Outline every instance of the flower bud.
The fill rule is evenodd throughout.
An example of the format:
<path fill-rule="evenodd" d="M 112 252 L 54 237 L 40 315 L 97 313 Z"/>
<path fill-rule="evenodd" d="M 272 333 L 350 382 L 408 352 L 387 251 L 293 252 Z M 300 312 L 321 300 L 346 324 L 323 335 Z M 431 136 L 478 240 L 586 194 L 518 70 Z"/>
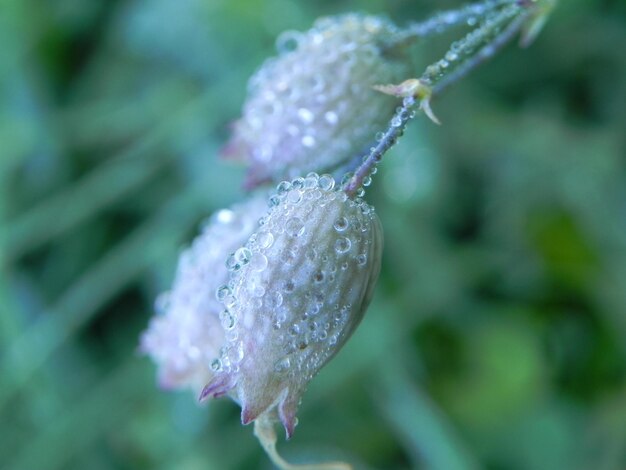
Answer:
<path fill-rule="evenodd" d="M 310 31 L 300 33 L 291 31 L 283 33 L 277 41 L 279 56 L 265 62 L 249 82 L 248 97 L 243 109 L 243 115 L 234 125 L 233 136 L 224 150 L 225 155 L 249 164 L 248 185 L 252 186 L 265 181 L 279 181 L 284 178 L 292 178 L 310 171 L 331 170 L 363 152 L 374 139 L 376 132 L 385 127 L 398 102 L 371 89 L 373 85 L 404 80 L 409 72 L 409 60 L 402 47 L 387 48 L 385 44 L 399 32 L 392 23 L 379 17 L 352 14 L 318 20 Z"/>
<path fill-rule="evenodd" d="M 296 409 L 308 382 L 339 350 L 360 322 L 369 303 L 380 271 L 383 237 L 379 220 L 372 207 L 360 200 L 350 200 L 343 191 L 334 189 L 334 179 L 328 175 L 318 176 L 313 173 L 308 176 L 279 184 L 277 193 L 269 199 L 273 206 L 247 244 L 234 252 L 229 263 L 232 275 L 226 288 L 231 295 L 224 301 L 222 317 L 227 343 L 220 356 L 216 376 L 204 389 L 202 397 L 229 394 L 242 405 L 242 421 L 245 425 L 265 413 L 277 413 L 290 437 L 296 423 Z"/>
<path fill-rule="evenodd" d="M 229 273 L 223 262 L 227 255 L 247 240 L 257 225 L 259 219 L 268 211 L 265 195 L 257 195 L 244 203 L 238 204 L 229 209 L 220 210 L 211 217 L 199 236 L 193 241 L 192 246 L 181 254 L 173 287 L 158 298 L 156 305 L 157 315 L 153 317 L 147 330 L 142 334 L 140 348 L 156 362 L 159 368 L 158 374 L 160 383 L 166 388 L 178 388 L 189 387 L 198 390 L 214 376 L 210 366 L 225 341 L 223 329 L 220 324 L 219 313 L 223 310 L 221 302 L 216 298 L 216 288 L 228 281 Z"/>

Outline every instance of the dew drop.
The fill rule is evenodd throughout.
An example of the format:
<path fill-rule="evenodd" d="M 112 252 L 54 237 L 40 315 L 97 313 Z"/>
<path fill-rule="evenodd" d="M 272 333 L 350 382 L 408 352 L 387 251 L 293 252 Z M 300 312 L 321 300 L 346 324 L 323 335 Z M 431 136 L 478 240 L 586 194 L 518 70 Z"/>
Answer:
<path fill-rule="evenodd" d="M 269 232 L 264 232 L 259 232 L 257 235 L 256 239 L 256 243 L 260 248 L 265 249 L 269 248 L 272 244 L 274 240 L 274 239 L 273 235 Z"/>
<path fill-rule="evenodd" d="M 287 181 L 281 181 L 277 186 L 276 190 L 279 197 L 283 197 L 288 193 L 291 188 L 291 183 Z"/>
<path fill-rule="evenodd" d="M 324 114 L 324 118 L 328 124 L 334 125 L 337 124 L 338 120 L 338 116 L 336 112 L 332 111 L 328 111 Z"/>
<path fill-rule="evenodd" d="M 244 248 L 239 248 L 234 254 L 234 255 L 236 262 L 242 266 L 247 264 L 249 263 L 252 256 L 252 252 L 247 248 L 243 247 Z"/>
<path fill-rule="evenodd" d="M 281 306 L 283 302 L 283 297 L 281 293 L 279 292 L 275 292 L 266 297 L 266 304 L 268 308 L 273 309 L 277 308 Z"/>
<path fill-rule="evenodd" d="M 311 173 L 305 178 L 304 185 L 304 189 L 310 190 L 316 188 L 318 184 L 318 180 L 319 178 L 317 174 L 315 173 Z"/>
<path fill-rule="evenodd" d="M 219 302 L 223 302 L 224 300 L 231 292 L 230 288 L 226 285 L 221 285 L 216 291 L 216 297 Z"/>
<path fill-rule="evenodd" d="M 291 184 L 292 185 L 292 189 L 300 190 L 304 188 L 304 178 L 300 177 L 297 177 L 299 178 L 294 179 Z"/>
<path fill-rule="evenodd" d="M 288 370 L 291 366 L 290 358 L 286 357 L 281 359 L 275 363 L 274 370 L 279 373 Z"/>
<path fill-rule="evenodd" d="M 340 237 L 342 238 L 337 239 L 335 243 L 335 251 L 339 254 L 343 254 L 349 251 L 351 247 L 351 242 L 348 238 L 344 237 Z"/>
<path fill-rule="evenodd" d="M 295 205 L 299 203 L 302 199 L 302 192 L 298 190 L 294 189 L 288 193 L 286 197 L 287 202 L 288 202 Z"/>
<path fill-rule="evenodd" d="M 276 47 L 279 53 L 285 53 L 293 51 L 297 49 L 300 44 L 303 40 L 303 34 L 297 31 L 290 30 L 284 32 L 279 35 L 276 41 Z"/>
<path fill-rule="evenodd" d="M 305 108 L 300 108 L 297 113 L 299 118 L 304 124 L 308 124 L 312 123 L 314 119 L 314 115 L 309 109 Z"/>
<path fill-rule="evenodd" d="M 345 217 L 341 217 L 334 222 L 334 227 L 336 231 L 341 232 L 345 231 L 348 227 L 349 226 L 349 222 L 347 218 Z"/>
<path fill-rule="evenodd" d="M 219 315 L 220 320 L 222 325 L 224 329 L 229 330 L 230 330 L 235 327 L 236 320 L 235 316 L 227 309 L 224 309 Z"/>
<path fill-rule="evenodd" d="M 308 147 L 310 148 L 315 146 L 316 142 L 315 138 L 313 136 L 306 134 L 308 135 L 303 136 L 301 140 L 302 144 L 304 147 Z"/>
<path fill-rule="evenodd" d="M 334 179 L 331 175 L 325 174 L 320 176 L 318 184 L 319 184 L 320 189 L 324 190 L 325 191 L 329 191 L 333 189 L 335 185 L 335 183 Z"/>
<path fill-rule="evenodd" d="M 255 253 L 252 257 L 250 261 L 250 268 L 254 271 L 260 272 L 266 269 L 268 265 L 268 260 L 266 256 L 260 253 Z"/>
<path fill-rule="evenodd" d="M 305 230 L 305 226 L 303 221 L 298 217 L 291 217 L 285 224 L 285 230 L 287 234 L 293 237 L 298 237 L 303 234 Z"/>

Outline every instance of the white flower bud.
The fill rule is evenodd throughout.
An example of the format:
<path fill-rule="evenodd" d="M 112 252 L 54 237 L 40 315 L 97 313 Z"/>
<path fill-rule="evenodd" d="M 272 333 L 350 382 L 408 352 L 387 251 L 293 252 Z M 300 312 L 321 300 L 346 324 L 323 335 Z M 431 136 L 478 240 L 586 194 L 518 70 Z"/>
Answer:
<path fill-rule="evenodd" d="M 318 20 L 310 31 L 302 33 L 288 31 L 278 38 L 279 56 L 265 62 L 250 81 L 248 98 L 244 105 L 243 116 L 235 123 L 233 136 L 224 151 L 225 155 L 249 164 L 248 181 L 249 187 L 268 180 L 279 181 L 284 178 L 292 178 L 310 171 L 331 170 L 357 156 L 371 145 L 378 130 L 385 128 L 397 105 L 397 101 L 372 89 L 375 84 L 400 82 L 410 74 L 410 61 L 402 48 L 387 49 L 385 43 L 399 31 L 392 23 L 379 17 L 351 14 Z"/>
<path fill-rule="evenodd" d="M 230 302 L 224 302 L 225 333 L 227 344 L 219 359 L 218 373 L 206 387 L 201 396 L 218 396 L 228 393 L 242 405 L 242 420 L 245 425 L 264 413 L 277 411 L 289 437 L 293 432 L 298 404 L 307 384 L 323 365 L 335 355 L 352 333 L 362 318 L 371 299 L 380 268 L 383 238 L 380 222 L 373 209 L 364 202 L 348 199 L 343 191 L 335 189 L 332 176 L 311 174 L 307 177 L 279 184 L 277 194 L 270 199 L 275 204 L 246 245 L 234 253 L 228 288 L 233 297 Z"/>
<path fill-rule="evenodd" d="M 229 273 L 224 263 L 226 256 L 246 241 L 257 226 L 259 218 L 268 211 L 265 195 L 258 195 L 245 202 L 234 206 L 230 209 L 220 210 L 211 217 L 201 233 L 193 242 L 192 246 L 181 254 L 175 279 L 172 289 L 162 294 L 156 302 L 157 315 L 153 317 L 147 330 L 143 333 L 140 348 L 157 363 L 159 380 L 162 386 L 169 388 L 189 387 L 198 390 L 214 376 L 210 364 L 215 359 L 224 343 L 224 331 L 220 324 L 219 313 L 224 309 L 219 297 L 223 300 L 224 292 L 216 293 L 217 289 L 227 281 Z"/>

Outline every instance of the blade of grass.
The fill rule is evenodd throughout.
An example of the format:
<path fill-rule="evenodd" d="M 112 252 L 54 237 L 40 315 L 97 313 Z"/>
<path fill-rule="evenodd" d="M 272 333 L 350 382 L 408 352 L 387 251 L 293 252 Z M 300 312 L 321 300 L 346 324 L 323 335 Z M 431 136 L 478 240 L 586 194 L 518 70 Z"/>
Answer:
<path fill-rule="evenodd" d="M 456 434 L 452 426 L 433 401 L 423 392 L 418 389 L 407 376 L 406 372 L 398 362 L 385 360 L 378 365 L 377 370 L 381 371 L 382 378 L 383 398 L 380 398 L 378 404 L 383 414 L 413 460 L 413 468 L 424 467 L 434 470 L 471 470 L 480 468 L 478 464 L 467 448 Z"/>
<path fill-rule="evenodd" d="M 126 151 L 101 165 L 79 181 L 47 199 L 14 221 L 8 224 L 6 237 L 6 249 L 9 256 L 15 260 L 25 253 L 63 234 L 97 214 L 104 208 L 125 196 L 153 177 L 164 164 L 175 156 L 172 152 L 156 152 L 157 148 L 170 136 L 178 132 L 174 122 L 179 123 L 188 119 L 197 119 L 196 115 L 203 101 L 214 98 L 210 92 L 204 99 L 185 105 L 176 117 L 168 120 Z M 152 154 L 156 157 L 146 159 L 140 158 Z"/>
<path fill-rule="evenodd" d="M 142 272 L 161 258 L 165 247 L 170 249 L 180 243 L 183 235 L 198 218 L 218 206 L 224 204 L 228 195 L 218 189 L 210 190 L 210 186 L 201 185 L 190 189 L 174 199 L 160 212 L 137 229 L 110 251 L 72 286 L 67 291 L 49 311 L 44 313 L 37 322 L 12 343 L 0 361 L 0 410 L 9 398 L 27 383 L 36 371 L 60 345 L 95 314 L 99 308 L 127 285 L 140 276 Z"/>
<path fill-rule="evenodd" d="M 139 404 L 143 394 L 147 392 L 151 380 L 147 377 L 143 381 L 136 378 L 145 375 L 146 368 L 138 359 L 134 358 L 119 367 L 87 393 L 81 401 L 52 420 L 43 432 L 33 437 L 9 464 L 6 468 L 17 470 L 62 468 L 77 451 L 92 442 L 107 430 L 112 429 L 116 424 L 132 416 L 133 408 Z M 113 402 L 111 397 L 116 397 Z"/>

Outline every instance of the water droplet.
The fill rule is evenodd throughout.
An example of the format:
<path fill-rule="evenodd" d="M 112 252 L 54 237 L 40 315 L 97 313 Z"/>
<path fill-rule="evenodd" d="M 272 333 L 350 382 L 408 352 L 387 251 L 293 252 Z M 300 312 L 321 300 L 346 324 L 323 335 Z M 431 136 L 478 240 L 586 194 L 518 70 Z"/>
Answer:
<path fill-rule="evenodd" d="M 250 261 L 250 269 L 254 271 L 260 272 L 266 269 L 268 264 L 268 260 L 266 256 L 260 253 L 255 253 L 252 257 Z"/>
<path fill-rule="evenodd" d="M 221 285 L 216 291 L 216 297 L 219 302 L 223 302 L 226 297 L 231 294 L 231 292 L 230 288 L 226 285 Z"/>
<path fill-rule="evenodd" d="M 286 357 L 281 359 L 275 363 L 274 370 L 279 373 L 282 372 L 286 372 L 284 371 L 288 370 L 291 366 L 290 358 Z"/>
<path fill-rule="evenodd" d="M 315 173 L 311 173 L 305 178 L 304 185 L 304 189 L 310 190 L 315 188 L 317 187 L 319 178 L 317 174 Z M 309 192 L 306 194 L 310 194 L 310 191 Z"/>
<path fill-rule="evenodd" d="M 365 254 L 359 254 L 356 259 L 357 263 L 359 266 L 363 266 L 366 264 L 367 260 L 367 255 Z"/>
<path fill-rule="evenodd" d="M 252 256 L 252 252 L 247 248 L 243 247 L 235 251 L 234 255 L 236 262 L 242 266 L 247 264 L 249 263 Z"/>
<path fill-rule="evenodd" d="M 287 192 L 288 193 L 291 188 L 291 183 L 287 181 L 281 181 L 277 186 L 276 190 L 279 197 L 285 196 Z"/>
<path fill-rule="evenodd" d="M 353 173 L 351 172 L 347 172 L 349 173 L 344 174 L 341 181 L 341 186 L 345 186 L 351 180 L 353 176 Z"/>
<path fill-rule="evenodd" d="M 293 189 L 287 194 L 286 198 L 287 202 L 294 205 L 298 204 L 302 199 L 302 192 L 298 190 L 294 189 Z"/>
<path fill-rule="evenodd" d="M 324 114 L 325 121 L 326 120 L 329 124 L 333 125 L 337 123 L 338 121 L 338 114 L 332 111 L 329 111 Z"/>
<path fill-rule="evenodd" d="M 314 261 L 317 257 L 317 251 L 315 248 L 311 248 L 306 251 L 305 256 L 309 261 Z"/>
<path fill-rule="evenodd" d="M 292 185 L 292 189 L 300 190 L 304 188 L 304 179 L 305 178 L 299 177 L 293 180 L 291 184 Z"/>
<path fill-rule="evenodd" d="M 276 47 L 279 53 L 283 54 L 296 50 L 300 44 L 303 40 L 303 34 L 297 31 L 289 30 L 285 31 L 279 35 L 276 41 Z"/>
<path fill-rule="evenodd" d="M 305 230 L 305 226 L 303 221 L 298 217 L 291 217 L 285 224 L 285 230 L 287 234 L 293 237 L 298 237 L 303 234 Z"/>
<path fill-rule="evenodd" d="M 348 238 L 344 237 L 340 237 L 342 238 L 337 239 L 335 243 L 335 251 L 339 254 L 343 254 L 349 251 L 351 247 L 351 242 Z"/>
<path fill-rule="evenodd" d="M 210 365 L 211 369 L 216 372 L 221 370 L 222 366 L 222 361 L 218 358 L 217 358 L 213 360 Z"/>
<path fill-rule="evenodd" d="M 243 343 L 239 342 L 233 350 L 232 361 L 236 364 L 240 363 L 243 359 L 245 355 L 244 350 Z"/>
<path fill-rule="evenodd" d="M 274 240 L 274 239 L 273 235 L 269 232 L 264 232 L 259 232 L 257 235 L 256 239 L 256 243 L 260 248 L 265 249 L 269 248 L 272 244 Z"/>
<path fill-rule="evenodd" d="M 224 329 L 229 330 L 231 330 L 235 325 L 236 321 L 236 317 L 227 309 L 224 309 L 219 315 L 220 320 L 222 325 Z"/>
<path fill-rule="evenodd" d="M 216 223 L 223 224 L 227 224 L 231 223 L 235 219 L 235 215 L 233 211 L 228 209 L 223 209 L 216 212 L 212 218 Z"/>
<path fill-rule="evenodd" d="M 398 116 L 394 116 L 391 121 L 391 126 L 395 127 L 399 127 L 402 125 L 402 121 L 400 117 Z"/>
<path fill-rule="evenodd" d="M 297 112 L 298 116 L 300 119 L 304 124 L 308 124 L 312 123 L 314 119 L 314 115 L 309 109 L 305 108 L 299 108 Z"/>
<path fill-rule="evenodd" d="M 277 194 L 276 196 L 275 194 L 269 197 L 268 204 L 269 208 L 277 206 L 280 204 L 280 199 Z"/>
<path fill-rule="evenodd" d="M 298 324 L 294 324 L 289 328 L 288 333 L 293 336 L 297 336 L 300 332 L 300 328 Z"/>
<path fill-rule="evenodd" d="M 330 175 L 329 174 L 325 174 L 320 176 L 319 181 L 318 183 L 320 188 L 324 191 L 330 191 L 334 188 L 335 184 L 334 178 Z"/>
<path fill-rule="evenodd" d="M 384 133 L 382 132 L 377 132 L 375 136 L 376 141 L 380 142 L 381 141 L 382 141 L 384 137 Z"/>
<path fill-rule="evenodd" d="M 341 217 L 335 221 L 334 226 L 335 230 L 339 232 L 343 232 L 344 231 L 348 228 L 349 224 L 349 220 L 345 217 Z"/>
<path fill-rule="evenodd" d="M 228 257 L 226 261 L 226 266 L 229 271 L 235 271 L 240 270 L 241 266 L 237 261 L 234 253 L 231 253 Z"/>
<path fill-rule="evenodd" d="M 324 272 L 321 270 L 319 270 L 315 272 L 313 276 L 313 280 L 317 283 L 319 283 L 323 282 L 325 275 L 324 277 Z"/>
<path fill-rule="evenodd" d="M 315 138 L 313 136 L 309 135 L 306 135 L 302 137 L 301 141 L 303 146 L 311 148 L 311 147 L 315 146 L 316 142 Z"/>
<path fill-rule="evenodd" d="M 362 183 L 363 186 L 366 187 L 370 186 L 372 182 L 372 178 L 369 176 L 365 176 Z"/>
<path fill-rule="evenodd" d="M 267 296 L 266 300 L 266 304 L 268 308 L 273 309 L 277 308 L 281 306 L 283 302 L 283 297 L 281 293 L 279 292 L 275 292 Z"/>
<path fill-rule="evenodd" d="M 259 285 L 255 285 L 250 292 L 252 296 L 257 297 L 263 297 L 265 294 L 265 289 L 264 287 Z"/>

